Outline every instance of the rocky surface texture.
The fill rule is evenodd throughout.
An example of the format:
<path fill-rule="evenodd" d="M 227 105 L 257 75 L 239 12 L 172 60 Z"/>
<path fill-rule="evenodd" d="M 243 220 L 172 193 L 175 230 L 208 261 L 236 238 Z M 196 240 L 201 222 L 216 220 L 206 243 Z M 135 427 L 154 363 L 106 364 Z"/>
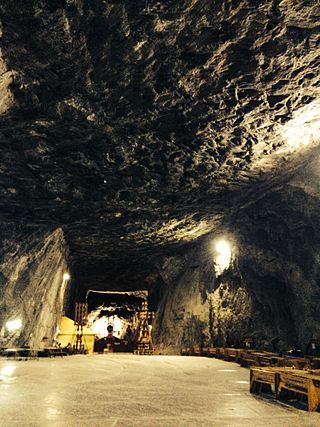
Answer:
<path fill-rule="evenodd" d="M 182 255 L 167 258 L 158 266 L 165 284 L 163 296 L 157 312 L 154 335 L 155 343 L 160 350 L 176 352 L 183 346 L 199 345 L 202 343 L 214 345 L 241 345 L 246 337 L 252 337 L 256 346 L 273 351 L 283 351 L 293 348 L 299 348 L 305 351 L 310 338 L 320 338 L 320 310 L 319 306 L 320 292 L 320 222 L 318 212 L 320 196 L 320 186 L 318 177 L 319 155 L 315 153 L 314 159 L 304 171 L 296 175 L 286 186 L 254 202 L 232 218 L 230 222 L 213 234 L 209 235 L 190 250 Z M 215 242 L 222 238 L 229 242 L 232 249 L 232 260 L 229 267 L 221 275 L 215 274 L 216 255 L 214 249 Z"/>
<path fill-rule="evenodd" d="M 57 331 L 57 327 L 64 309 L 65 293 L 68 283 L 63 277 L 67 270 L 67 251 L 62 229 L 57 229 L 50 234 L 36 233 L 21 242 L 4 242 L 1 252 L 0 271 L 0 346 L 29 345 L 35 348 L 40 348 L 46 345 L 51 345 Z M 6 325 L 7 321 L 21 320 L 22 327 L 16 331 L 9 331 Z"/>
<path fill-rule="evenodd" d="M 13 8 L 11 0 L 3 0 L 0 5 L 1 33 L 0 77 L 0 218 L 5 237 L 11 229 L 19 230 L 18 239 L 39 228 L 46 233 L 61 227 L 70 249 L 70 262 L 79 289 L 155 289 L 153 294 L 160 298 L 168 291 L 169 306 L 176 291 L 162 285 L 161 257 L 179 259 L 202 245 L 201 236 L 225 228 L 242 237 L 238 263 L 243 279 L 230 280 L 221 294 L 230 294 L 226 303 L 235 317 L 242 319 L 251 304 L 261 318 L 267 317 L 261 304 L 265 294 L 252 296 L 252 287 L 265 282 L 268 275 L 277 279 L 268 289 L 270 300 L 289 295 L 289 287 L 306 310 L 316 286 L 316 269 L 304 281 L 304 291 L 299 292 L 298 282 L 305 271 L 305 256 L 316 259 L 307 236 L 318 236 L 318 223 L 310 219 L 319 196 L 309 193 L 301 177 L 298 187 L 287 183 L 314 159 L 319 133 L 319 6 L 317 1 L 188 0 L 176 1 L 137 0 L 133 1 L 97 0 L 16 0 Z M 211 265 L 203 260 L 204 270 L 198 268 L 174 281 L 178 293 L 199 292 L 203 281 L 206 289 L 216 289 L 207 277 Z M 296 218 L 299 218 L 300 246 L 295 236 Z M 270 325 L 284 314 L 275 306 L 269 305 L 277 314 Z M 277 259 L 277 266 L 267 261 L 270 253 Z M 202 295 L 196 306 L 209 304 Z M 289 277 L 288 264 L 293 265 L 294 274 Z M 268 329 L 268 338 L 276 333 Z M 273 294 L 273 285 L 280 293 Z M 245 269 L 246 259 L 252 260 Z M 281 234 L 283 243 L 276 241 Z"/>

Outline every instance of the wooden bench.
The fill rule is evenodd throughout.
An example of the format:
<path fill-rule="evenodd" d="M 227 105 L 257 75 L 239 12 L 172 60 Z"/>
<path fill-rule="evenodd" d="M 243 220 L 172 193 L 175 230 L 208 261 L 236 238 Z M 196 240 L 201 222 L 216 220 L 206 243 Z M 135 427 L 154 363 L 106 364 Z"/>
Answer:
<path fill-rule="evenodd" d="M 202 356 L 202 348 L 200 346 L 196 346 L 194 347 L 193 348 L 192 355 L 197 356 Z"/>
<path fill-rule="evenodd" d="M 283 367 L 291 367 L 299 370 L 303 369 L 307 369 L 311 368 L 311 365 L 309 360 L 305 358 L 296 357 L 284 356 L 278 358 L 278 366 Z"/>
<path fill-rule="evenodd" d="M 38 350 L 29 348 L 21 347 L 23 348 L 7 348 L 2 351 L 2 354 L 8 358 L 12 358 L 16 360 L 22 360 L 37 359 L 38 355 Z"/>
<path fill-rule="evenodd" d="M 250 393 L 269 392 L 275 392 L 277 381 L 277 376 L 278 374 L 276 370 L 271 368 L 254 367 L 250 369 Z"/>
<path fill-rule="evenodd" d="M 181 349 L 181 355 L 188 356 L 194 355 L 193 354 L 193 348 L 189 347 L 185 347 Z"/>
<path fill-rule="evenodd" d="M 58 356 L 62 357 L 67 355 L 67 353 L 65 349 L 57 347 L 46 347 L 38 353 L 39 357 L 56 357 Z"/>
<path fill-rule="evenodd" d="M 204 356 L 209 357 L 210 355 L 210 347 L 203 347 L 202 350 L 202 356 Z"/>
<path fill-rule="evenodd" d="M 189 355 L 189 348 L 185 347 L 181 348 L 180 354 L 183 356 L 185 356 Z"/>
<path fill-rule="evenodd" d="M 251 350 L 244 350 L 246 351 L 241 351 L 239 357 L 239 362 L 241 367 L 245 367 L 258 366 L 259 364 L 259 362 L 256 354 Z"/>
<path fill-rule="evenodd" d="M 308 356 L 306 356 L 306 358 L 309 362 L 311 370 L 312 369 L 320 369 L 320 357 Z"/>
<path fill-rule="evenodd" d="M 225 348 L 224 355 L 224 360 L 229 361 L 237 362 L 239 359 L 241 352 L 241 350 L 240 349 L 232 348 Z"/>
<path fill-rule="evenodd" d="M 277 354 L 269 352 L 262 351 L 258 352 L 253 350 L 250 354 L 254 356 L 256 366 L 264 367 L 268 367 L 277 366 L 279 357 Z"/>
<path fill-rule="evenodd" d="M 225 348 L 221 347 L 216 347 L 215 352 L 215 357 L 219 359 L 224 359 L 225 355 Z"/>
<path fill-rule="evenodd" d="M 263 355 L 257 355 L 258 365 L 261 367 L 271 367 L 277 364 L 277 363 L 273 357 L 267 355 Z"/>
<path fill-rule="evenodd" d="M 282 392 L 285 391 L 289 391 L 297 394 L 304 395 L 307 397 L 309 411 L 318 411 L 320 408 L 320 375 L 316 375 L 308 372 L 309 371 L 295 370 L 280 370 L 279 375 L 278 383 L 276 389 L 276 396 L 278 400 Z"/>
<path fill-rule="evenodd" d="M 257 351 L 252 349 L 250 350 L 245 350 L 240 352 L 239 360 L 241 367 L 249 367 L 254 366 L 267 367 L 278 366 L 281 360 L 285 359 L 274 353 L 263 351 Z M 282 365 L 285 366 L 292 366 L 290 365 Z M 291 359 L 293 358 L 288 358 Z"/>
<path fill-rule="evenodd" d="M 208 353 L 208 357 L 216 357 L 217 348 L 215 347 L 209 347 Z"/>
<path fill-rule="evenodd" d="M 308 411 L 316 411 L 320 410 L 320 374 L 310 371 L 306 371 L 287 368 L 275 367 L 268 367 L 264 368 L 258 367 L 252 367 L 250 370 L 250 393 L 269 392 L 274 392 L 276 399 L 282 398 L 287 392 L 294 393 L 299 395 L 306 396 L 308 404 Z"/>

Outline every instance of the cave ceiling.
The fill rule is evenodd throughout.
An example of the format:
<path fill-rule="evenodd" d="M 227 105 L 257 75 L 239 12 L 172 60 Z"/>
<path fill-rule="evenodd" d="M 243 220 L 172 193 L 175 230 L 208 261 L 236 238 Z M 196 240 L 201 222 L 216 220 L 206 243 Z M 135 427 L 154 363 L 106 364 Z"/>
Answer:
<path fill-rule="evenodd" d="M 153 280 L 152 259 L 191 242 L 225 223 L 244 206 L 276 188 L 286 185 L 287 180 L 310 159 L 315 141 L 302 150 L 289 142 L 302 125 L 304 139 L 311 137 L 303 116 L 319 119 L 319 3 L 315 1 L 231 1 L 187 0 L 178 1 L 28 0 L 2 1 L 0 7 L 1 21 L 0 94 L 0 140 L 1 228 L 27 230 L 63 227 L 69 245 L 73 264 L 84 282 L 92 281 L 102 288 L 106 275 L 120 278 L 129 269 L 132 280 L 140 281 L 142 269 L 149 282 Z"/>

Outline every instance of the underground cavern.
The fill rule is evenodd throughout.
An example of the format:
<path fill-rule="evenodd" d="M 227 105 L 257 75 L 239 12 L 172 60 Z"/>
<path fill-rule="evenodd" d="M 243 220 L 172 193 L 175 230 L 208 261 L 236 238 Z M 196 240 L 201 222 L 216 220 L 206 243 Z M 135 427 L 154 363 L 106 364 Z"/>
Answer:
<path fill-rule="evenodd" d="M 319 1 L 315 0 L 158 0 L 1 0 L 0 5 L 0 354 L 0 408 L 4 426 L 86 425 L 91 426 L 251 425 L 320 426 L 317 389 L 320 384 L 320 67 Z M 78 400 L 67 394 L 58 399 L 60 377 L 62 391 L 71 382 Z M 27 421 L 19 413 L 34 400 L 38 408 L 29 409 Z M 93 406 L 87 403 L 84 391 L 92 386 Z M 21 401 L 20 386 L 31 393 Z M 107 391 L 108 375 L 114 388 Z M 99 399 L 103 389 L 109 398 Z M 72 415 L 79 409 L 79 419 Z"/>

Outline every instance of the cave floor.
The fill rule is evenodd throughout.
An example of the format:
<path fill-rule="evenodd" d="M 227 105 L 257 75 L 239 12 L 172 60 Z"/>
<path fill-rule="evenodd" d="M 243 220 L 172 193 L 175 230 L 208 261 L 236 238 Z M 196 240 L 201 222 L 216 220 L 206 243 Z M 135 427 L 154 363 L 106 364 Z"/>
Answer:
<path fill-rule="evenodd" d="M 131 354 L 108 354 L 104 355 L 66 357 L 61 359 L 46 359 L 23 361 L 0 359 L 0 426 L 47 427 L 79 427 L 92 426 L 96 427 L 163 426 L 232 426 L 313 427 L 320 426 L 320 414 L 294 408 L 263 398 L 249 395 L 249 370 L 235 364 L 213 359 L 197 357 L 162 356 L 135 356 Z"/>

